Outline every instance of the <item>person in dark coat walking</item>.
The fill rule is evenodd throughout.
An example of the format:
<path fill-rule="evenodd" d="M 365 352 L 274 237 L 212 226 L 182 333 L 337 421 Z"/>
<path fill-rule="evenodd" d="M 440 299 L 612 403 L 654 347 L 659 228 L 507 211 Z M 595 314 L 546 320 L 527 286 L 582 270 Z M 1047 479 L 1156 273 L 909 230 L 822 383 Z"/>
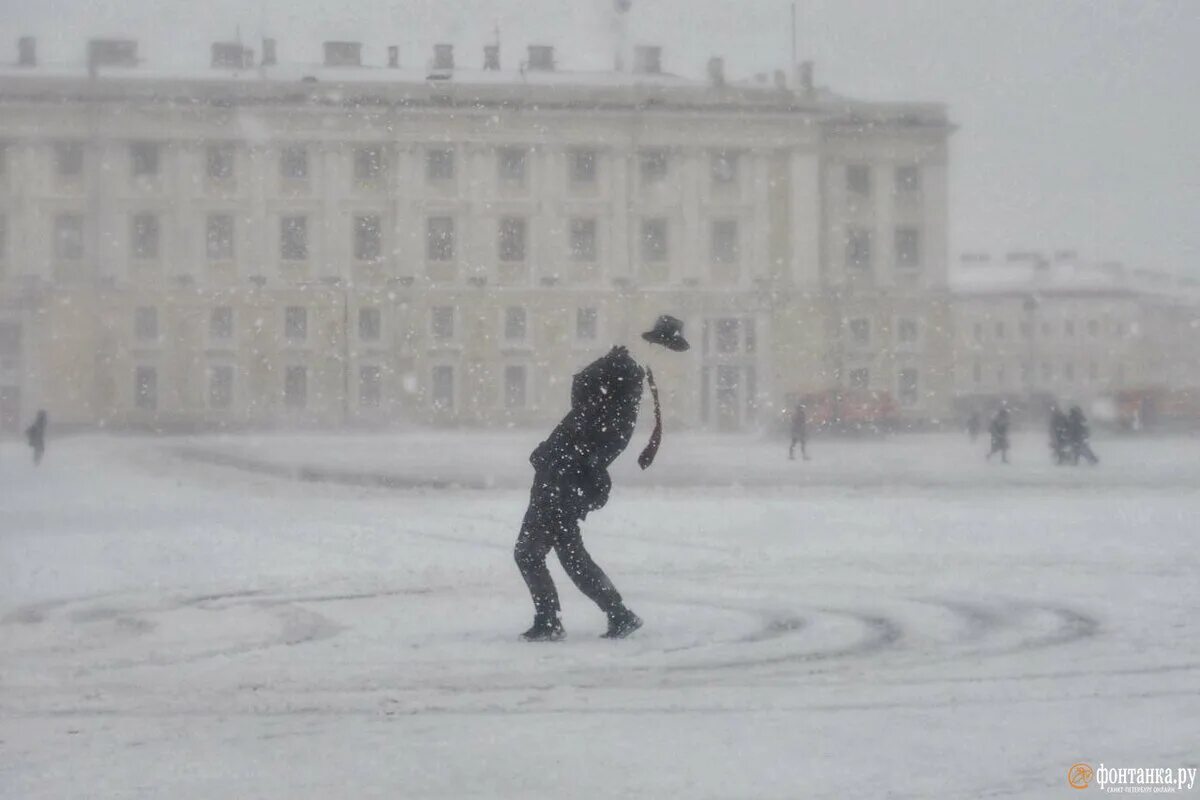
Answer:
<path fill-rule="evenodd" d="M 515 560 L 530 593 L 535 613 L 533 625 L 521 635 L 526 641 L 554 641 L 564 637 L 558 594 L 544 559 L 552 548 L 576 587 L 604 611 L 608 618 L 607 638 L 624 638 L 642 626 L 642 620 L 626 606 L 614 584 L 586 552 L 578 523 L 606 504 L 612 483 L 607 469 L 632 439 L 644 380 L 648 382 L 654 404 L 655 426 L 649 443 L 637 461 L 643 470 L 650 466 L 661 442 L 662 428 L 658 394 L 652 371 L 639 365 L 624 346 L 617 346 L 573 376 L 570 411 L 529 457 L 535 471 L 529 504 L 514 551 Z M 680 320 L 664 314 L 642 339 L 677 353 L 689 349 Z"/>
<path fill-rule="evenodd" d="M 1008 436 L 1010 421 L 1009 410 L 1005 407 L 1001 407 L 994 416 L 988 429 L 991 435 L 991 448 L 986 458 L 989 462 L 991 457 L 997 453 L 1001 454 L 1002 463 L 1008 463 L 1009 440 Z"/>
<path fill-rule="evenodd" d="M 803 404 L 798 404 L 794 410 L 791 421 L 791 443 L 789 451 L 789 460 L 795 460 L 795 448 L 799 443 L 803 460 L 810 460 L 806 450 L 807 432 L 807 422 L 805 409 Z"/>
<path fill-rule="evenodd" d="M 1061 465 L 1066 464 L 1068 460 L 1070 447 L 1068 418 L 1057 405 L 1052 405 L 1050 412 L 1050 446 L 1056 464 Z"/>
<path fill-rule="evenodd" d="M 34 421 L 25 431 L 27 441 L 33 452 L 34 465 L 40 465 L 45 449 L 45 435 L 48 422 L 45 410 L 39 410 Z"/>
<path fill-rule="evenodd" d="M 1070 449 L 1072 463 L 1077 465 L 1081 457 L 1085 458 L 1093 465 L 1098 463 L 1098 458 L 1094 453 L 1088 443 L 1090 432 L 1087 421 L 1080 407 L 1075 405 L 1070 409 L 1067 419 L 1067 433 Z"/>

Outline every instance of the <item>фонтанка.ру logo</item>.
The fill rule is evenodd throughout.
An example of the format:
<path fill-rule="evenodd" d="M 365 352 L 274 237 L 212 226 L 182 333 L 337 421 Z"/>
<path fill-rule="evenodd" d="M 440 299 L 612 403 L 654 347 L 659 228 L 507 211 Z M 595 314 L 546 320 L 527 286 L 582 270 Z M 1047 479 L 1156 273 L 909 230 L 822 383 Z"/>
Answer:
<path fill-rule="evenodd" d="M 1108 768 L 1102 763 L 1094 770 L 1088 763 L 1078 762 L 1069 767 L 1067 778 L 1071 788 L 1082 790 L 1094 784 L 1100 789 L 1108 793 L 1173 793 L 1193 789 L 1198 768 L 1163 768 L 1157 767 L 1143 768 Z"/>

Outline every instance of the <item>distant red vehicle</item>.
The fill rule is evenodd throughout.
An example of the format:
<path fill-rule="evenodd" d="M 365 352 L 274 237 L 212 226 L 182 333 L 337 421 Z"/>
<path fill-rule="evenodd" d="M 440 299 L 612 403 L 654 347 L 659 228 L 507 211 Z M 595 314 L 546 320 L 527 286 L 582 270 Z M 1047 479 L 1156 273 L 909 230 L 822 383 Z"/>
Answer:
<path fill-rule="evenodd" d="M 866 390 L 835 389 L 806 395 L 800 399 L 805 407 L 809 425 L 834 430 L 886 430 L 894 428 L 898 420 L 897 406 L 889 393 Z"/>
<path fill-rule="evenodd" d="M 1192 425 L 1200 424 L 1200 391 L 1156 389 L 1129 390 L 1118 392 L 1115 397 L 1117 408 L 1117 419 L 1122 426 L 1135 430 L 1154 426 L 1160 423 Z"/>

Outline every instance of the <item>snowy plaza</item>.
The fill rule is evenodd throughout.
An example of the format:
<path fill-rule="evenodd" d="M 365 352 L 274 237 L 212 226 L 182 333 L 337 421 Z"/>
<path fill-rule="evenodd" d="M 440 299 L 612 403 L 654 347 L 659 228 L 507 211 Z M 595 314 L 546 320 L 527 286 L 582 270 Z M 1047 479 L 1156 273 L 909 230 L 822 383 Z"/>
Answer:
<path fill-rule="evenodd" d="M 526 457 L 544 431 L 143 438 L 90 435 L 53 441 L 39 469 L 12 440 L 0 445 L 0 792 L 4 798 L 552 798 L 1063 797 L 1070 766 L 1195 767 L 1200 697 L 1199 467 L 1195 439 L 1097 437 L 1098 467 L 1054 467 L 1040 434 L 1017 434 L 1010 466 L 983 463 L 984 444 L 953 433 L 811 441 L 812 462 L 787 461 L 786 442 L 757 437 L 676 435 L 645 474 L 628 452 L 614 465 L 612 502 L 583 523 L 584 540 L 647 625 L 626 641 L 601 641 L 605 619 L 551 563 L 564 602 L 565 641 L 536 644 L 518 641 L 532 610 L 511 553 L 533 476 Z"/>

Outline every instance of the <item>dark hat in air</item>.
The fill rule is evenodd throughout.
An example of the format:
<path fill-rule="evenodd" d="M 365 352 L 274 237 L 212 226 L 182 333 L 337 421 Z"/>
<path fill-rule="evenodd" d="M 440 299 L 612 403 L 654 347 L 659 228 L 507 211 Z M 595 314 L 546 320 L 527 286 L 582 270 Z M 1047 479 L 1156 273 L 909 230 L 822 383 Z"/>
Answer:
<path fill-rule="evenodd" d="M 683 336 L 683 324 L 681 320 L 669 315 L 662 315 L 657 320 L 653 329 L 642 334 L 643 339 L 649 342 L 661 345 L 674 351 L 680 352 L 688 350 L 690 346 Z"/>

